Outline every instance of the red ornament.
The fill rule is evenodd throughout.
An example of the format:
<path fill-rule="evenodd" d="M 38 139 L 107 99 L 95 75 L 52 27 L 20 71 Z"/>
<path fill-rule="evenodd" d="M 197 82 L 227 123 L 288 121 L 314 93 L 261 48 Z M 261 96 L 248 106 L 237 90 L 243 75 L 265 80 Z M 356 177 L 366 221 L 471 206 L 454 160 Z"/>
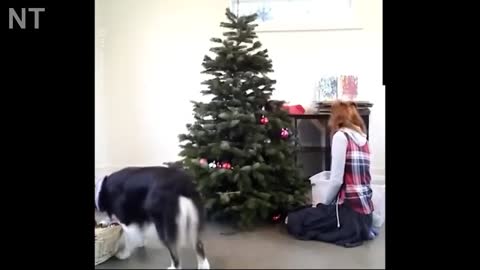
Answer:
<path fill-rule="evenodd" d="M 281 215 L 282 214 L 279 214 L 272 217 L 273 222 L 274 221 L 278 221 L 280 219 Z"/>
<path fill-rule="evenodd" d="M 262 116 L 260 120 L 260 123 L 263 125 L 267 124 L 269 121 L 269 119 L 267 117 L 263 116 Z"/>
<path fill-rule="evenodd" d="M 231 169 L 231 164 L 227 162 L 225 162 L 222 164 L 222 168 L 227 169 Z"/>
<path fill-rule="evenodd" d="M 282 128 L 280 135 L 282 139 L 284 139 L 288 138 L 290 134 L 289 133 L 288 129 L 286 128 Z"/>

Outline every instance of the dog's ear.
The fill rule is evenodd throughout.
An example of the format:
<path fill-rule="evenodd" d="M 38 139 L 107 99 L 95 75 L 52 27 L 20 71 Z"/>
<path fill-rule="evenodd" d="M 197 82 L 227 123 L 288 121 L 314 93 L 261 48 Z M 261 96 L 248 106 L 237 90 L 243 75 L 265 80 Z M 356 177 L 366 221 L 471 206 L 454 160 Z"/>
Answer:
<path fill-rule="evenodd" d="M 108 177 L 108 175 L 106 176 L 104 176 L 102 180 L 101 178 L 101 180 L 97 178 L 97 180 L 95 182 L 95 188 L 101 188 L 97 185 L 103 184 Z"/>
<path fill-rule="evenodd" d="M 95 189 L 94 206 L 95 206 L 94 209 L 99 211 L 101 210 L 97 208 L 97 197 L 99 194 L 101 189 L 108 177 L 109 176 L 103 176 L 105 177 L 101 180 L 95 182 L 95 186 L 94 191 Z"/>

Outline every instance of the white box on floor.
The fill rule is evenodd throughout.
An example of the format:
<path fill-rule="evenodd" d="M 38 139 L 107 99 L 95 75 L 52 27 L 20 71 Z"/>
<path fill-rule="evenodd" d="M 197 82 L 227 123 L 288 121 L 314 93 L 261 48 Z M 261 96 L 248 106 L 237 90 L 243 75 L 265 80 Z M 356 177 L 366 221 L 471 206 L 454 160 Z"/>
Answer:
<path fill-rule="evenodd" d="M 330 171 L 323 171 L 311 177 L 310 176 L 310 180 L 312 185 L 312 203 L 314 207 L 319 203 L 325 204 L 327 205 L 331 203 L 335 199 L 342 184 L 342 182 L 335 182 L 330 180 Z"/>

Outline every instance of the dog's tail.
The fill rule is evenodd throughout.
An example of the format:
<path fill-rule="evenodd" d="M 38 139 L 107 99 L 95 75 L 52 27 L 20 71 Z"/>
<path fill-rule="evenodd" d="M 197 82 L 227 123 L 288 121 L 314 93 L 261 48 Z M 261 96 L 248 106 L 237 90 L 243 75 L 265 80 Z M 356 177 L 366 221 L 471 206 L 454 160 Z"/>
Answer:
<path fill-rule="evenodd" d="M 200 215 L 199 210 L 192 199 L 183 196 L 179 196 L 179 210 L 177 220 L 178 243 L 180 246 L 195 245 L 198 240 L 198 235 L 200 230 L 201 224 L 201 219 Z"/>

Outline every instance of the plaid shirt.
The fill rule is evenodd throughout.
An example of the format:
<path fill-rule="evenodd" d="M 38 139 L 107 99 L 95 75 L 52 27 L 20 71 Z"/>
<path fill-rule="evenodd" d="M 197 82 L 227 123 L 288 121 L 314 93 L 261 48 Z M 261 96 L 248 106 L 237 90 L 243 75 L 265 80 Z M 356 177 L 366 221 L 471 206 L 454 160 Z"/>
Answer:
<path fill-rule="evenodd" d="M 344 178 L 344 182 L 339 192 L 338 199 L 338 204 L 346 203 L 355 211 L 362 214 L 370 214 L 373 212 L 372 191 L 370 184 L 371 179 L 370 170 L 370 153 L 368 143 L 362 146 L 358 146 L 347 133 L 344 133 L 348 141 L 347 145 Z"/>

